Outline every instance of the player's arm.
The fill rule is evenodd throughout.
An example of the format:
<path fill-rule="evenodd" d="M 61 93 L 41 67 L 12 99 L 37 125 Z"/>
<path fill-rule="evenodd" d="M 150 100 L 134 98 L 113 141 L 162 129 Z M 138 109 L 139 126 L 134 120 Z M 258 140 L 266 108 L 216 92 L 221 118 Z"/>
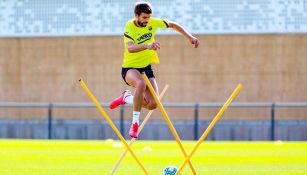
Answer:
<path fill-rule="evenodd" d="M 156 50 L 160 49 L 160 43 L 158 42 L 153 42 L 149 44 L 138 45 L 131 41 L 131 42 L 126 43 L 127 45 L 128 51 L 131 53 L 139 52 L 147 49 L 152 50 Z"/>
<path fill-rule="evenodd" d="M 192 35 L 185 29 L 180 25 L 178 23 L 174 22 L 169 22 L 169 24 L 168 24 L 170 28 L 172 28 L 183 35 L 183 36 L 187 38 L 192 45 L 194 45 L 195 48 L 197 48 L 199 44 L 199 42 L 197 38 Z"/>

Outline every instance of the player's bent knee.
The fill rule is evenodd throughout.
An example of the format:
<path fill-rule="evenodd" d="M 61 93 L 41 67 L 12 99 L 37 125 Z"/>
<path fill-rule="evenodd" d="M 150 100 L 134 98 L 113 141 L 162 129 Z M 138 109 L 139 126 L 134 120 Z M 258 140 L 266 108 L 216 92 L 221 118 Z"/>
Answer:
<path fill-rule="evenodd" d="M 157 108 L 157 104 L 155 103 L 149 103 L 147 106 L 149 110 L 153 110 Z"/>

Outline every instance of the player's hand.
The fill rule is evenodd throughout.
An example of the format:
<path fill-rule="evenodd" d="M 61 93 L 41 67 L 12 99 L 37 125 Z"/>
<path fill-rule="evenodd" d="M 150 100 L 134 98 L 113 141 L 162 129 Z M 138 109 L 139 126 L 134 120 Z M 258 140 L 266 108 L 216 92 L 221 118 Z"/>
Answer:
<path fill-rule="evenodd" d="M 199 40 L 195 37 L 192 36 L 190 39 L 190 43 L 195 47 L 193 48 L 197 48 L 199 44 Z"/>
<path fill-rule="evenodd" d="M 152 50 L 156 50 L 160 49 L 160 43 L 158 42 L 153 42 L 147 45 L 147 49 Z"/>

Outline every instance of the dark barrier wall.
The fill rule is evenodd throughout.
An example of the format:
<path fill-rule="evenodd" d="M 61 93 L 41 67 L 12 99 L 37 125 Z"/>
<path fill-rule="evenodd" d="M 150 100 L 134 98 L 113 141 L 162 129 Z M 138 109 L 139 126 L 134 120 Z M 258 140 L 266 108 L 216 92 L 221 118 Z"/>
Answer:
<path fill-rule="evenodd" d="M 106 121 L 96 120 L 57 120 L 53 122 L 53 129 L 51 134 L 51 138 L 56 139 L 96 139 L 96 140 L 112 138 L 113 139 L 119 139 Z M 270 122 L 266 121 L 225 121 L 221 120 L 217 124 L 207 137 L 207 140 L 271 140 L 270 126 Z M 0 120 L 0 138 L 12 138 L 35 139 L 48 139 L 48 135 L 47 122 L 42 120 L 20 120 L 16 121 L 10 120 Z M 278 140 L 307 141 L 307 121 L 278 121 L 276 123 L 275 140 Z M 148 123 L 140 135 L 139 139 L 152 140 L 173 140 L 174 138 L 169 129 L 164 121 L 156 121 Z M 177 121 L 172 122 L 182 140 L 193 140 L 194 139 L 193 121 Z M 199 123 L 198 136 L 201 136 L 209 124 L 209 121 L 200 121 Z M 124 122 L 124 129 L 122 135 L 127 139 L 129 139 L 128 132 L 131 122 L 130 120 Z M 120 128 L 118 121 L 114 121 L 117 127 Z"/>

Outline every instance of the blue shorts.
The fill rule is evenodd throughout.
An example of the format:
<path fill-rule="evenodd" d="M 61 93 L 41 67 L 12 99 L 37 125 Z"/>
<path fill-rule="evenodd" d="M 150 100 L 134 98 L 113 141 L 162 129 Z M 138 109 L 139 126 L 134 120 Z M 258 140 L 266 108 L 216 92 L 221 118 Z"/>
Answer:
<path fill-rule="evenodd" d="M 145 72 L 145 73 L 148 78 L 148 79 L 153 78 L 155 78 L 155 76 L 151 67 L 151 65 L 149 65 L 143 68 L 122 68 L 122 77 L 126 84 L 130 86 L 126 81 L 125 79 L 127 71 L 131 69 L 135 69 L 139 71 L 141 73 Z"/>

